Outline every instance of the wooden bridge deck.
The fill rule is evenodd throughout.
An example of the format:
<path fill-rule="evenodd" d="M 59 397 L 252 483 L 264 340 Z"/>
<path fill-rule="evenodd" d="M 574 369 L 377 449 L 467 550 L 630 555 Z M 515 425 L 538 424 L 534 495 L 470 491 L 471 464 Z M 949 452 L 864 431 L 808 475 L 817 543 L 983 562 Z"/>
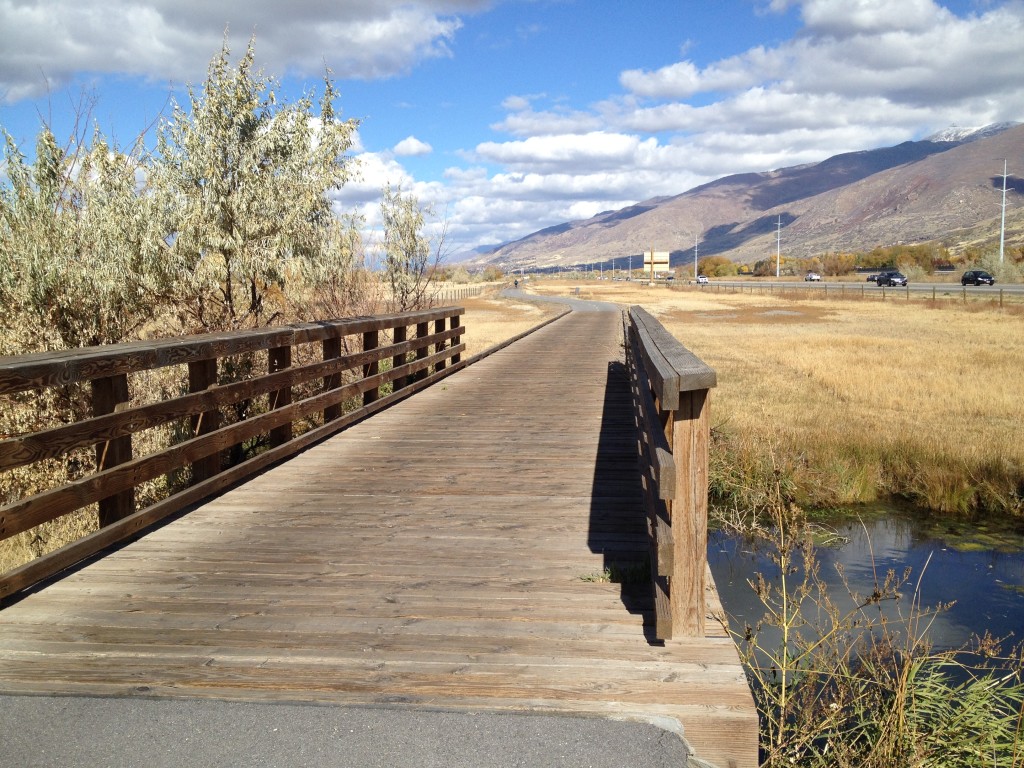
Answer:
<path fill-rule="evenodd" d="M 646 550 L 628 386 L 622 365 L 621 322 L 617 313 L 575 313 L 217 498 L 196 510 L 0 611 L 0 693 L 53 693 L 332 702 L 337 704 L 529 711 L 679 722 L 698 756 L 720 766 L 756 765 L 756 715 L 733 645 L 717 622 L 709 621 L 709 638 L 652 642 L 650 588 L 597 580 L 606 568 L 627 572 Z"/>

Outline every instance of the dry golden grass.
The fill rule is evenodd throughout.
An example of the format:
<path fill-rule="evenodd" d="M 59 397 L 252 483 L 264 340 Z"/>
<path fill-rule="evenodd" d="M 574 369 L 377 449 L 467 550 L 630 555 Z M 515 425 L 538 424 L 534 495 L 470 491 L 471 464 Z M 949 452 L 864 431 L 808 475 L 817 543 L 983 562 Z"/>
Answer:
<path fill-rule="evenodd" d="M 534 327 L 564 310 L 555 304 L 543 302 L 532 302 L 503 298 L 495 295 L 485 297 L 460 300 L 459 305 L 467 308 L 463 321 L 467 329 L 464 338 L 467 345 L 467 356 L 477 354 L 510 338 Z"/>
<path fill-rule="evenodd" d="M 896 494 L 931 509 L 964 513 L 988 508 L 1024 514 L 1024 443 L 1018 431 L 1024 420 L 1021 374 L 1024 369 L 1024 315 L 1019 310 L 914 301 L 811 300 L 794 293 L 788 296 L 712 293 L 695 288 L 678 290 L 608 282 L 581 286 L 581 297 L 646 306 L 686 346 L 717 370 L 719 383 L 711 401 L 717 448 L 727 451 L 728 466 L 717 466 L 718 492 L 739 493 L 769 479 L 778 469 L 798 500 L 820 506 L 872 501 L 880 495 Z M 541 285 L 537 292 L 565 294 L 566 284 Z"/>

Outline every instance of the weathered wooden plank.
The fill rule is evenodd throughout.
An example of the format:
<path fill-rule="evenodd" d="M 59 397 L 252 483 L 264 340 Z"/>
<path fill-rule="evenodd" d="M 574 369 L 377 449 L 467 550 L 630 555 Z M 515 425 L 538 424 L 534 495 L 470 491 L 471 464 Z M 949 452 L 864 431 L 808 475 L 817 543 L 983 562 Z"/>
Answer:
<path fill-rule="evenodd" d="M 23 466 L 33 462 L 62 455 L 76 448 L 91 446 L 97 442 L 108 441 L 200 413 L 211 413 L 230 404 L 299 385 L 320 378 L 337 383 L 325 389 L 333 389 L 340 385 L 340 372 L 365 365 L 392 355 L 401 355 L 449 338 L 454 338 L 454 331 L 448 331 L 440 336 L 431 335 L 424 340 L 416 340 L 343 356 L 326 357 L 324 361 L 291 367 L 259 378 L 217 386 L 214 379 L 204 387 L 193 390 L 193 394 L 173 398 L 160 402 L 119 409 L 94 418 L 24 436 L 0 441 L 0 470 Z M 190 378 L 193 365 L 215 365 L 215 359 L 190 362 Z M 208 429 L 196 434 L 206 434 L 213 429 Z"/>
<path fill-rule="evenodd" d="M 333 336 L 345 336 L 389 329 L 400 323 L 425 323 L 465 313 L 461 307 L 446 307 L 409 313 L 291 325 L 252 330 L 133 342 L 27 355 L 0 357 L 0 394 L 12 393 L 35 387 L 55 386 L 173 365 L 181 365 L 194 361 L 248 353 L 279 347 L 318 342 Z"/>
<path fill-rule="evenodd" d="M 708 491 L 709 409 L 710 389 L 681 393 L 680 407 L 672 426 L 674 434 L 673 447 L 678 464 L 676 500 L 672 510 L 672 522 L 676 576 L 670 583 L 674 631 L 699 636 L 704 633 L 706 616 L 705 595 Z"/>
<path fill-rule="evenodd" d="M 633 364 L 630 369 L 634 379 L 634 406 L 637 416 L 644 457 L 652 469 L 657 489 L 657 494 L 660 499 L 670 499 L 674 497 L 676 481 L 675 476 L 676 470 L 670 447 L 661 424 L 652 393 L 651 385 L 645 369 L 641 366 Z"/>
<path fill-rule="evenodd" d="M 632 307 L 629 314 L 636 322 L 637 330 L 644 338 L 644 352 L 651 355 L 650 361 L 657 373 L 648 369 L 652 380 L 658 387 L 659 396 L 664 393 L 663 408 L 674 409 L 677 402 L 668 388 L 678 392 L 708 389 L 717 386 L 717 375 L 715 371 L 688 350 L 642 307 Z M 657 350 L 656 355 L 648 345 Z"/>

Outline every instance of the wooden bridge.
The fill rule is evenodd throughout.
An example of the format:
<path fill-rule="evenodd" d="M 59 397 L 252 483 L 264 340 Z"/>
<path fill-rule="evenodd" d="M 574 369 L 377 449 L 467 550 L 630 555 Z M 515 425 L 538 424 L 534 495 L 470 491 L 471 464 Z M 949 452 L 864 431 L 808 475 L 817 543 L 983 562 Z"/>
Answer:
<path fill-rule="evenodd" d="M 189 366 L 192 440 L 155 460 L 135 457 L 122 441 L 157 410 L 182 417 L 176 406 L 132 405 L 124 386 L 93 385 L 99 405 L 87 428 L 106 439 L 96 448 L 99 474 L 0 507 L 0 537 L 57 515 L 58 500 L 93 503 L 97 476 L 120 493 L 99 503 L 106 525 L 81 543 L 0 577 L 0 693 L 176 697 L 571 714 L 646 721 L 676 727 L 700 758 L 720 767 L 757 765 L 757 718 L 735 647 L 715 616 L 721 609 L 702 554 L 703 521 L 683 522 L 680 487 L 706 503 L 706 477 L 677 457 L 701 446 L 699 429 L 685 452 L 678 442 L 688 428 L 677 415 L 704 402 L 677 404 L 679 354 L 657 350 L 659 327 L 642 312 L 633 316 L 632 345 L 650 345 L 637 366 L 624 356 L 622 317 L 616 312 L 573 312 L 477 362 L 461 359 L 459 309 L 350 322 L 338 332 L 362 335 L 360 349 L 349 354 L 321 323 L 247 345 L 269 351 L 267 428 L 276 435 L 261 461 L 269 465 L 295 439 L 289 425 L 315 408 L 320 415 L 296 456 L 263 468 L 243 484 L 209 464 L 241 439 L 238 425 L 214 424 L 215 398 L 224 395 L 208 362 L 236 349 L 230 339 L 191 339 L 171 351 L 126 345 L 107 370 L 86 355 L 0 360 L 0 391 L 120 377 L 160 360 Z M 191 484 L 174 503 L 164 500 L 140 511 L 124 485 L 183 464 L 192 469 Z M 11 438 L 0 442 L 0 469 L 46 459 L 46 444 L 83 445 L 59 425 L 44 439 Z M 354 395 L 375 413 L 324 439 L 345 418 L 338 404 Z M 282 352 L 300 342 L 323 345 L 319 360 L 301 364 Z M 354 384 L 324 364 L 338 358 L 360 374 Z M 638 470 L 637 410 L 645 400 L 639 440 L 652 467 Z M 653 545 L 652 538 L 669 521 L 678 532 Z M 323 382 L 320 393 L 297 394 L 303 381 Z M 83 557 L 88 559 L 57 578 L 48 575 Z M 163 524 L 138 537 L 134 533 L 169 513 Z M 197 505 L 195 496 L 220 493 Z"/>

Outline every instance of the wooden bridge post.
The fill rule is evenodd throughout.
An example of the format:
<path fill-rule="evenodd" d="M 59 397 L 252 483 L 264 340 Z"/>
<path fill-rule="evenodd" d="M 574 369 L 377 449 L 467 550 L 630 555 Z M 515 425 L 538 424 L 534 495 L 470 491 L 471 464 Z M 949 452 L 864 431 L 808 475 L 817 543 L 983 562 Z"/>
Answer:
<path fill-rule="evenodd" d="M 708 473 L 710 431 L 709 418 L 710 390 L 680 391 L 678 408 L 672 415 L 672 451 L 676 462 L 675 497 L 672 503 L 672 519 L 674 572 L 671 579 L 670 600 L 674 635 L 703 637 L 705 633 L 705 580 L 707 557 Z"/>
<path fill-rule="evenodd" d="M 429 322 L 425 322 L 416 324 L 417 332 L 417 339 L 422 339 L 429 336 Z M 425 345 L 417 347 L 416 354 L 416 359 L 421 360 L 429 357 L 429 348 Z M 428 374 L 425 368 L 417 372 L 416 379 L 419 380 L 426 378 Z"/>
<path fill-rule="evenodd" d="M 395 344 L 401 343 L 407 341 L 407 335 L 408 327 L 404 325 L 393 328 L 393 340 Z M 405 364 L 406 360 L 406 353 L 395 355 L 392 359 L 392 369 L 396 369 Z M 394 379 L 393 386 L 393 391 L 397 391 L 407 386 L 408 382 L 405 376 Z"/>
<path fill-rule="evenodd" d="M 291 367 L 291 346 L 283 346 L 270 349 L 268 357 L 268 373 L 274 373 Z M 288 422 L 280 426 L 270 429 L 270 443 L 271 447 L 283 445 L 292 439 L 292 423 Z M 270 393 L 270 408 L 274 410 L 292 404 L 292 393 L 290 385 Z"/>
<path fill-rule="evenodd" d="M 447 324 L 445 319 L 443 318 L 434 321 L 434 331 L 436 334 L 440 334 L 444 332 Z M 441 353 L 445 348 L 445 341 L 438 341 L 435 345 L 435 353 Z M 446 364 L 445 359 L 439 359 L 435 366 L 435 371 L 440 371 L 444 369 Z"/>
<path fill-rule="evenodd" d="M 126 373 L 92 380 L 93 416 L 100 416 L 116 412 L 128 404 L 130 399 Z M 99 526 L 105 527 L 130 515 L 135 511 L 134 489 L 128 489 L 98 501 Z M 130 435 L 121 437 L 115 438 L 96 444 L 96 463 L 98 472 L 132 460 L 132 439 Z"/>
<path fill-rule="evenodd" d="M 450 318 L 450 328 L 454 330 L 462 328 L 462 315 L 457 315 Z M 451 339 L 451 347 L 457 347 L 461 342 L 461 332 Z M 461 355 L 458 353 L 452 355 L 451 360 L 452 364 L 458 364 L 461 360 Z"/>
<path fill-rule="evenodd" d="M 324 339 L 322 343 L 322 357 L 324 361 L 333 360 L 341 357 L 342 349 L 341 337 L 334 336 Z M 323 387 L 325 392 L 341 387 L 341 372 L 336 372 L 323 378 Z M 340 403 L 326 407 L 323 413 L 324 423 L 335 420 L 342 415 L 342 405 Z"/>
<path fill-rule="evenodd" d="M 217 384 L 217 359 L 195 360 L 188 364 L 189 392 L 194 393 L 205 391 Z M 221 464 L 221 456 L 219 452 L 193 462 L 191 466 L 193 485 L 200 483 L 219 473 Z M 220 411 L 215 408 L 190 417 L 193 437 L 198 437 L 212 432 L 219 428 L 221 419 Z"/>
<path fill-rule="evenodd" d="M 363 340 L 362 347 L 364 352 L 377 348 L 379 344 L 379 331 L 374 331 L 363 332 Z M 363 365 L 363 378 L 377 375 L 379 371 L 379 363 L 376 359 Z M 379 397 L 379 386 L 368 390 L 363 393 L 363 404 L 366 405 L 376 401 Z"/>

